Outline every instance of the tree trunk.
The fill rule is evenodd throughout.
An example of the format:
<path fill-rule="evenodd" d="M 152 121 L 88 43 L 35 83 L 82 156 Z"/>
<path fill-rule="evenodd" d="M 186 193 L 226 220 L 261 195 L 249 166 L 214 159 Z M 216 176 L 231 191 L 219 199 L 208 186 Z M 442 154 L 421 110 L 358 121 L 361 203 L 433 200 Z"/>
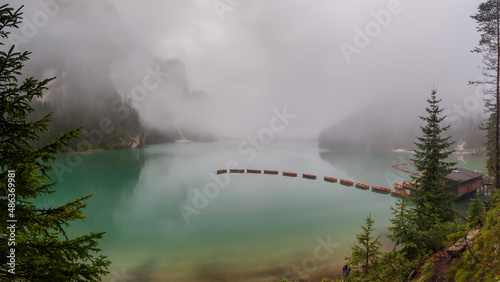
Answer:
<path fill-rule="evenodd" d="M 366 259 L 365 266 L 366 266 L 365 270 L 365 274 L 369 273 L 368 272 L 369 254 L 369 243 L 367 246 L 366 255 Z"/>
<path fill-rule="evenodd" d="M 500 9 L 499 11 L 500 4 L 500 0 L 496 0 L 496 35 L 497 51 L 496 74 L 496 106 L 495 129 L 495 187 L 498 188 L 500 187 L 500 168 L 499 135 L 499 129 L 500 109 L 499 105 L 500 101 Z"/>

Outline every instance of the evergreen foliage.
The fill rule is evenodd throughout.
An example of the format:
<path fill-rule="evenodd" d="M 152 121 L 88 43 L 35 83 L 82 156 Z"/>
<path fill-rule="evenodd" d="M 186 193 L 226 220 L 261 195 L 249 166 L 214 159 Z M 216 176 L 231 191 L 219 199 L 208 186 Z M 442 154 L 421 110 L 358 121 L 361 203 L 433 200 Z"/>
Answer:
<path fill-rule="evenodd" d="M 423 175 L 418 177 L 413 177 L 417 188 L 415 192 L 416 196 L 414 199 L 416 216 L 417 216 L 416 224 L 418 229 L 422 231 L 427 231 L 433 226 L 440 223 L 453 221 L 456 215 L 453 209 L 454 205 L 454 198 L 451 193 L 450 188 L 453 183 L 444 179 L 452 170 L 455 163 L 445 161 L 453 152 L 450 148 L 453 143 L 449 142 L 450 137 L 443 137 L 444 132 L 450 127 L 441 125 L 447 116 L 439 116 L 444 109 L 439 107 L 439 101 L 436 96 L 436 90 L 432 90 L 431 96 L 427 101 L 429 105 L 425 108 L 429 116 L 419 117 L 426 123 L 421 128 L 423 136 L 417 137 L 415 154 L 412 160 L 418 170 Z"/>
<path fill-rule="evenodd" d="M 54 169 L 49 164 L 55 160 L 55 154 L 79 134 L 81 130 L 74 130 L 64 133 L 56 139 L 43 146 L 34 147 L 42 141 L 41 134 L 47 132 L 52 116 L 48 114 L 34 120 L 30 117 L 34 110 L 31 104 L 35 99 L 41 98 L 50 79 L 39 81 L 32 77 L 19 82 L 24 63 L 28 60 L 29 52 L 14 52 L 14 46 L 0 50 L 0 211 L 0 230 L 2 234 L 0 241 L 0 254 L 7 254 L 15 247 L 15 274 L 11 274 L 6 255 L 0 256 L 0 280 L 31 281 L 100 281 L 100 277 L 108 273 L 107 268 L 110 263 L 105 256 L 99 254 L 98 240 L 102 238 L 103 233 L 92 233 L 71 239 L 66 232 L 70 222 L 76 220 L 84 220 L 83 210 L 86 205 L 84 201 L 90 199 L 90 194 L 58 207 L 39 208 L 32 201 L 37 198 L 50 195 L 54 190 L 56 183 L 51 180 L 48 173 Z M 21 8 L 15 10 L 7 4 L 0 7 L 0 35 L 2 48 L 9 35 L 9 29 L 18 27 L 22 18 Z M 15 246 L 9 244 L 10 230 L 7 225 L 7 220 L 15 220 Z M 14 183 L 14 188 L 11 184 L 8 190 L 8 183 Z"/>
<path fill-rule="evenodd" d="M 482 226 L 484 222 L 484 208 L 479 197 L 474 197 L 476 198 L 472 199 L 469 205 L 469 209 L 467 211 L 467 215 L 468 215 L 467 219 L 468 223 L 467 224 L 470 229 Z"/>
<path fill-rule="evenodd" d="M 416 230 L 415 228 L 414 221 L 416 220 L 414 207 L 411 202 L 407 199 L 401 197 L 396 201 L 395 206 L 391 206 L 390 208 L 394 217 L 389 221 L 393 224 L 387 229 L 393 234 L 388 237 L 397 245 L 402 245 L 408 247 L 417 247 L 414 243 L 414 235 Z"/>
<path fill-rule="evenodd" d="M 351 257 L 347 257 L 346 260 L 349 266 L 353 269 L 353 273 L 363 273 L 364 277 L 370 275 L 370 266 L 376 264 L 379 259 L 381 244 L 378 237 L 374 239 L 373 234 L 374 229 L 373 226 L 374 221 L 371 219 L 371 214 L 365 219 L 365 224 L 362 228 L 362 233 L 357 234 L 356 236 L 358 243 L 351 247 L 352 252 Z"/>

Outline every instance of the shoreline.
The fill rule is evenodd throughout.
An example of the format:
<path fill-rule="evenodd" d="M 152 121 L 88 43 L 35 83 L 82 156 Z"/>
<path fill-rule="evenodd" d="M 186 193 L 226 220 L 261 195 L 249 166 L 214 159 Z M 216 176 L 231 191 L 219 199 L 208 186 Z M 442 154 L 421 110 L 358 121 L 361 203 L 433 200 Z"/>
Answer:
<path fill-rule="evenodd" d="M 471 149 L 473 150 L 459 151 L 455 150 L 452 154 L 453 155 L 471 155 L 478 154 L 482 152 L 480 149 Z M 391 149 L 392 152 L 397 153 L 401 153 L 414 154 L 414 152 L 413 150 L 401 149 Z"/>

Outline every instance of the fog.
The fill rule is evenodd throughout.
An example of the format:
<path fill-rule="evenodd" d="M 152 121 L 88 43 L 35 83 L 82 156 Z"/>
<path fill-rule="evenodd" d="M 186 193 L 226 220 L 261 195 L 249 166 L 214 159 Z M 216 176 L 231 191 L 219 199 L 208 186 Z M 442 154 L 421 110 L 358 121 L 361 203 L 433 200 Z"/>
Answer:
<path fill-rule="evenodd" d="M 269 126 L 276 110 L 295 115 L 285 129 L 275 135 L 278 140 L 316 140 L 321 131 L 362 111 L 367 112 L 366 129 L 391 127 L 394 120 L 402 127 L 419 122 L 417 114 L 422 114 L 432 88 L 436 88 L 444 106 L 450 109 L 449 115 L 457 117 L 457 108 L 472 102 L 466 109 L 466 115 L 475 117 L 483 108 L 471 99 L 479 91 L 467 83 L 480 77 L 481 56 L 470 52 L 479 40 L 475 22 L 470 18 L 481 1 L 379 0 L 366 1 L 352 0 L 281 1 L 275 0 L 232 1 L 220 0 L 153 0 L 29 1 L 10 1 L 16 6 L 24 4 L 25 20 L 17 34 L 18 49 L 33 51 L 29 64 L 30 74 L 39 77 L 58 76 L 56 82 L 65 79 L 80 80 L 79 87 L 86 87 L 82 98 L 97 102 L 102 89 L 114 89 L 125 99 L 131 99 L 145 124 L 161 130 L 178 127 L 209 131 L 221 139 L 246 138 Z M 134 87 L 144 85 L 146 80 L 147 93 L 139 99 L 132 97 Z M 152 70 L 160 71 L 160 79 L 145 78 Z M 376 118 L 370 119 L 369 110 L 374 108 Z M 29 23 L 36 27 L 30 31 Z"/>

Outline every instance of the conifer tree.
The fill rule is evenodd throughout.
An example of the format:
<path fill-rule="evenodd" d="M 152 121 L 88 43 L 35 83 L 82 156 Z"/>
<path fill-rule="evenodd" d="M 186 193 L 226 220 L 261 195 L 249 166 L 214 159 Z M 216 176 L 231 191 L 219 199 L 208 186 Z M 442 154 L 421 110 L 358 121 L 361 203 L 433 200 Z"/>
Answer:
<path fill-rule="evenodd" d="M 482 226 L 484 222 L 484 207 L 479 197 L 477 195 L 476 197 L 472 199 L 469 205 L 469 207 L 467 211 L 467 224 L 468 228 L 474 228 Z"/>
<path fill-rule="evenodd" d="M 104 233 L 93 233 L 70 239 L 66 232 L 71 221 L 84 219 L 82 212 L 86 205 L 84 201 L 91 197 L 86 196 L 57 207 L 37 207 L 32 201 L 39 197 L 45 197 L 54 192 L 55 183 L 51 180 L 48 173 L 53 169 L 50 165 L 55 159 L 55 154 L 80 132 L 76 130 L 65 133 L 47 145 L 36 149 L 36 145 L 41 142 L 40 135 L 47 131 L 51 118 L 50 114 L 34 121 L 29 120 L 33 109 L 30 102 L 41 97 L 50 79 L 39 81 L 33 78 L 21 79 L 24 62 L 28 60 L 29 52 L 15 52 L 13 46 L 4 46 L 10 34 L 8 29 L 17 28 L 22 18 L 21 8 L 15 9 L 6 4 L 0 7 L 0 94 L 0 233 L 0 280 L 27 281 L 100 281 L 100 277 L 108 273 L 107 268 L 110 263 L 105 256 L 99 254 L 98 242 Z M 8 258 L 13 253 L 16 258 Z"/>
<path fill-rule="evenodd" d="M 414 208 L 411 201 L 404 197 L 400 197 L 396 202 L 394 208 L 392 205 L 390 208 L 394 217 L 390 221 L 393 225 L 387 228 L 392 234 L 388 237 L 395 243 L 395 247 L 398 245 L 402 245 L 409 249 L 413 249 L 417 247 L 415 242 L 416 236 L 415 238 L 416 227 L 414 223 L 416 218 Z"/>
<path fill-rule="evenodd" d="M 445 161 L 453 152 L 450 148 L 453 143 L 449 141 L 450 137 L 442 137 L 449 126 L 443 126 L 442 124 L 446 116 L 439 116 L 444 109 L 439 108 L 440 99 L 439 101 L 436 96 L 436 90 L 432 90 L 431 97 L 427 99 L 428 105 L 426 108 L 427 117 L 419 117 L 426 123 L 421 128 L 423 136 L 417 137 L 416 148 L 414 158 L 412 159 L 417 169 L 422 175 L 418 177 L 413 177 L 415 181 L 417 190 L 415 191 L 416 197 L 414 198 L 417 228 L 421 231 L 426 231 L 434 225 L 445 222 L 453 221 L 455 216 L 453 198 L 450 188 L 453 183 L 444 179 L 452 170 L 455 163 Z"/>
<path fill-rule="evenodd" d="M 374 230 L 373 225 L 374 222 L 370 215 L 365 219 L 365 224 L 362 228 L 362 233 L 356 235 L 357 240 L 359 245 L 356 244 L 351 247 L 352 252 L 351 257 L 346 257 L 346 260 L 350 266 L 358 272 L 361 270 L 364 276 L 368 276 L 369 274 L 370 265 L 373 265 L 377 263 L 380 253 L 381 255 L 380 249 L 382 245 L 379 241 L 379 237 L 375 238 L 372 235 Z"/>
<path fill-rule="evenodd" d="M 495 187 L 500 188 L 500 149 L 499 145 L 500 109 L 500 0 L 487 0 L 479 5 L 477 13 L 471 16 L 478 24 L 477 30 L 481 33 L 481 38 L 478 46 L 472 51 L 483 54 L 483 74 L 485 80 L 469 82 L 472 84 L 480 85 L 481 84 L 490 85 L 490 87 L 485 89 L 485 108 L 492 113 L 488 123 L 487 129 L 489 138 L 487 147 L 492 154 L 488 154 L 489 170 L 493 170 L 494 182 Z"/>

